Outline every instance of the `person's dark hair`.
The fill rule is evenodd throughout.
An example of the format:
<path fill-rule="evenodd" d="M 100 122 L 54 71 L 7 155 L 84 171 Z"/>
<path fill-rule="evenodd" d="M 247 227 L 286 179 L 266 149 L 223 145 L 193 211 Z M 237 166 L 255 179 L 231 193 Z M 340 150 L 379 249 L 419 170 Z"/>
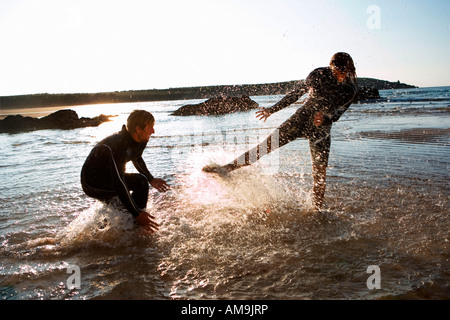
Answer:
<path fill-rule="evenodd" d="M 344 52 L 337 52 L 339 53 L 334 54 L 330 62 L 330 66 L 334 66 L 335 67 L 339 70 L 344 72 L 348 72 L 351 79 L 355 81 L 357 77 L 356 72 L 356 68 L 355 68 L 353 60 L 349 54 Z"/>
<path fill-rule="evenodd" d="M 132 134 L 135 133 L 137 127 L 142 128 L 140 129 L 145 129 L 146 126 L 154 124 L 155 120 L 153 116 L 150 112 L 143 110 L 135 110 L 133 111 L 132 111 L 127 120 L 127 129 L 131 135 Z"/>

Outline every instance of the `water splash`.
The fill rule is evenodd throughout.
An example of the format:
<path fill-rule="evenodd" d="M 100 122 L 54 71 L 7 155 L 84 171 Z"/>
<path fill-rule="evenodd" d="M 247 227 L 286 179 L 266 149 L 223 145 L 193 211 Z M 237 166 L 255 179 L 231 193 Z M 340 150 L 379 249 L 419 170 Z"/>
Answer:
<path fill-rule="evenodd" d="M 2 251 L 7 250 L 9 255 L 34 257 L 36 258 L 44 256 L 51 257 L 78 251 L 84 248 L 110 248 L 127 247 L 151 241 L 151 235 L 146 232 L 137 225 L 134 218 L 123 206 L 118 198 L 114 198 L 111 202 L 107 204 L 97 201 L 83 211 L 72 221 L 69 224 L 57 231 L 54 231 L 53 236 L 48 236 L 35 238 L 16 245 L 10 245 Z"/>
<path fill-rule="evenodd" d="M 61 246 L 70 246 L 85 245 L 94 243 L 106 246 L 118 246 L 130 244 L 136 235 L 137 226 L 132 215 L 123 207 L 118 199 L 114 198 L 108 205 L 100 202 L 95 202 L 93 206 L 84 211 L 72 222 L 60 232 L 56 236 Z"/>
<path fill-rule="evenodd" d="M 158 246 L 164 253 L 158 268 L 164 278 L 172 284 L 170 298 L 185 297 L 205 291 L 211 292 L 223 287 L 226 282 L 234 280 L 240 272 L 263 274 L 270 264 L 278 265 L 285 256 L 296 250 L 298 238 L 303 234 L 301 225 L 307 225 L 312 210 L 309 188 L 303 180 L 286 180 L 283 175 L 266 175 L 259 164 L 237 170 L 223 177 L 203 172 L 202 167 L 213 162 L 223 164 L 235 155 L 225 150 L 216 149 L 212 152 L 192 153 L 189 159 L 190 168 L 178 176 L 177 187 L 174 189 L 170 200 L 166 199 L 173 206 L 167 206 L 157 213 L 164 222 L 158 241 Z"/>

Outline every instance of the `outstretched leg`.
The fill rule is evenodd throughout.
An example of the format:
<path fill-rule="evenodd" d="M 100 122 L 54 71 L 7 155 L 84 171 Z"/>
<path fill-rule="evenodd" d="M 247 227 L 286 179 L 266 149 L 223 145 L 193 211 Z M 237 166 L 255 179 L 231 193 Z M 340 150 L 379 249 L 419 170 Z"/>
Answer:
<path fill-rule="evenodd" d="M 262 142 L 253 148 L 247 151 L 228 164 L 219 167 L 215 166 L 216 167 L 207 166 L 203 168 L 203 171 L 208 172 L 224 173 L 232 171 L 242 167 L 251 165 L 257 161 L 262 157 L 298 138 L 303 135 L 300 129 L 302 125 L 298 123 L 297 117 L 293 116 L 285 122 L 273 132 Z"/>

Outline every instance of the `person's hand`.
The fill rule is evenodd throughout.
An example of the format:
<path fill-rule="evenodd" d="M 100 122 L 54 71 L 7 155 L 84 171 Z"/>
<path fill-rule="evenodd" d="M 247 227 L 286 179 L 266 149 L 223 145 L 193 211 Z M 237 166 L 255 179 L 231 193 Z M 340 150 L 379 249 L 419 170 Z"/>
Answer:
<path fill-rule="evenodd" d="M 150 181 L 150 185 L 154 188 L 161 192 L 164 192 L 170 189 L 170 186 L 162 179 L 154 178 L 154 179 Z"/>
<path fill-rule="evenodd" d="M 256 117 L 260 120 L 264 120 L 264 123 L 271 114 L 270 111 L 266 108 L 260 108 L 260 110 L 256 112 Z"/>
<path fill-rule="evenodd" d="M 145 211 L 142 211 L 136 218 L 136 222 L 144 229 L 152 233 L 157 231 L 159 227 L 158 223 L 154 221 L 155 217 Z"/>
<path fill-rule="evenodd" d="M 324 116 L 322 112 L 318 112 L 314 115 L 314 119 L 313 121 L 315 126 L 321 126 L 323 123 L 325 119 L 324 120 Z"/>

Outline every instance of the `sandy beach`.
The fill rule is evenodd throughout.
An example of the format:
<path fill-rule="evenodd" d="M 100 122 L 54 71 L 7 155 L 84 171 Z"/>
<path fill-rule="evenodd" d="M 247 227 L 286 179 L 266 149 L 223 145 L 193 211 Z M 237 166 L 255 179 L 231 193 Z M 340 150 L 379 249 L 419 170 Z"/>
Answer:
<path fill-rule="evenodd" d="M 1 120 L 10 115 L 19 115 L 32 117 L 39 118 L 50 114 L 56 111 L 64 109 L 71 109 L 78 106 L 57 106 L 53 107 L 49 107 L 41 108 L 43 107 L 29 108 L 23 108 L 19 107 L 15 108 L 0 108 L 0 120 Z"/>

